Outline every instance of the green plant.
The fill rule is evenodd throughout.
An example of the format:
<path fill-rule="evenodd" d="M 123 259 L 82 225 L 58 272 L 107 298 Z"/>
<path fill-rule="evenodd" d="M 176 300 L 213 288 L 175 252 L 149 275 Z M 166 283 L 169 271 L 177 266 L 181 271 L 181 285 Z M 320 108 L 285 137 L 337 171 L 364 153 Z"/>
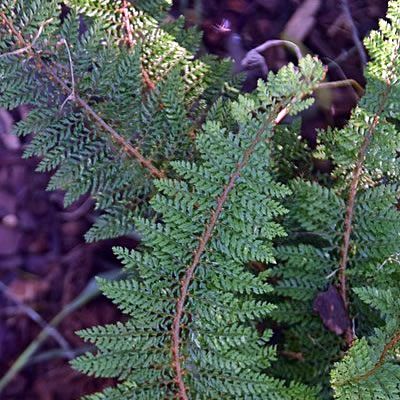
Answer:
<path fill-rule="evenodd" d="M 289 211 L 283 224 L 288 235 L 277 249 L 278 265 L 271 270 L 278 281 L 275 287 L 277 309 L 272 313 L 275 319 L 286 326 L 285 335 L 281 350 L 282 354 L 301 354 L 301 361 L 282 357 L 277 366 L 277 376 L 284 375 L 311 384 L 321 383 L 321 370 L 325 396 L 329 397 L 329 372 L 336 361 L 331 380 L 337 399 L 393 399 L 398 397 L 398 367 L 393 352 L 397 346 L 399 331 L 398 319 L 392 308 L 396 308 L 395 295 L 398 285 L 398 267 L 400 216 L 397 207 L 399 192 L 399 91 L 400 3 L 390 2 L 387 21 L 381 21 L 379 31 L 373 32 L 364 43 L 371 57 L 365 72 L 367 83 L 366 92 L 353 112 L 347 125 L 342 129 L 332 129 L 320 133 L 320 144 L 315 156 L 333 160 L 334 170 L 325 183 L 317 183 L 314 178 L 293 180 L 289 185 L 293 194 L 286 206 Z M 322 319 L 313 314 L 313 309 L 319 309 Z M 342 351 L 347 348 L 348 353 L 341 363 Z M 379 301 L 380 296 L 387 302 L 384 309 Z M 331 307 L 335 310 L 330 315 L 327 310 Z M 338 283 L 338 291 L 331 286 Z M 317 294 L 322 295 L 316 304 Z M 381 310 L 382 317 L 375 310 Z"/>
<path fill-rule="evenodd" d="M 299 73 L 291 66 L 282 69 L 276 76 L 270 74 L 267 86 L 260 84 L 257 94 L 241 98 L 235 103 L 217 103 L 203 127 L 203 131 L 196 141 L 200 162 L 173 162 L 172 166 L 181 179 L 163 179 L 156 182 L 159 194 L 151 200 L 152 207 L 162 216 L 162 223 L 138 220 L 137 225 L 144 237 L 143 252 L 116 251 L 130 275 L 130 279 L 118 282 L 101 282 L 102 291 L 131 317 L 128 323 L 90 329 L 81 333 L 82 337 L 96 344 L 100 351 L 95 357 L 91 353 L 76 360 L 73 365 L 88 374 L 125 378 L 123 386 L 105 393 L 105 398 L 126 396 L 128 391 L 139 398 L 205 398 L 222 398 L 253 397 L 289 399 L 310 398 L 312 392 L 297 385 L 287 388 L 277 381 L 262 375 L 273 359 L 273 349 L 266 345 L 271 335 L 270 329 L 258 334 L 253 321 L 267 316 L 273 307 L 261 298 L 272 289 L 266 281 L 267 274 L 254 274 L 245 267 L 252 260 L 268 263 L 274 262 L 272 241 L 285 234 L 277 220 L 285 211 L 279 201 L 290 192 L 268 173 L 268 145 L 275 125 L 287 114 L 295 114 L 310 105 L 310 99 L 302 99 L 310 94 L 324 74 L 321 64 L 308 57 L 300 62 Z M 267 111 L 258 112 L 261 104 Z"/>
<path fill-rule="evenodd" d="M 400 329 L 396 301 L 398 297 L 400 215 L 397 209 L 399 174 L 399 90 L 400 2 L 391 0 L 387 18 L 365 43 L 371 58 L 366 70 L 367 89 L 345 128 L 320 133 L 320 144 L 313 154 L 297 140 L 298 124 L 278 126 L 287 115 L 296 115 L 312 104 L 312 94 L 322 88 L 325 71 L 321 63 L 309 56 L 268 76 L 268 83 L 260 82 L 256 92 L 237 97 L 226 74 L 230 63 L 207 59 L 195 60 L 187 49 L 195 50 L 199 35 L 194 31 L 181 33 L 182 20 L 168 25 L 163 17 L 167 1 L 140 1 L 129 7 L 127 1 L 115 3 L 108 0 L 68 0 L 71 11 L 60 25 L 58 2 L 11 0 L 1 3 L 0 105 L 11 108 L 26 102 L 35 106 L 29 117 L 17 127 L 18 134 L 36 133 L 26 155 L 42 155 L 41 170 L 58 167 L 50 186 L 67 189 L 67 204 L 89 191 L 105 213 L 88 235 L 89 240 L 123 234 L 135 228 L 144 236 L 139 250 L 115 249 L 125 268 L 128 278 L 118 281 L 98 280 L 103 292 L 129 316 L 128 322 L 86 329 L 79 334 L 98 348 L 98 352 L 85 355 L 72 362 L 77 369 L 93 375 L 118 378 L 121 384 L 87 399 L 306 399 L 399 399 L 399 369 L 396 355 Z M 319 177 L 312 173 L 312 156 L 332 160 L 334 172 Z M 86 33 L 79 32 L 79 27 L 89 27 Z M 273 338 L 274 329 L 283 333 Z"/>
<path fill-rule="evenodd" d="M 209 65 L 194 59 L 192 54 L 173 40 L 172 36 L 159 29 L 156 21 L 139 10 L 130 6 L 128 15 L 119 9 L 127 2 L 67 2 L 71 8 L 61 25 L 59 21 L 60 7 L 58 1 L 8 1 L 1 2 L 1 67 L 0 71 L 1 93 L 0 105 L 10 109 L 22 104 L 31 104 L 34 108 L 26 119 L 17 126 L 17 135 L 36 133 L 24 156 L 42 156 L 39 171 L 56 170 L 48 189 L 62 188 L 66 191 L 65 204 L 69 205 L 85 193 L 90 192 L 96 200 L 96 206 L 104 212 L 86 237 L 89 241 L 118 236 L 132 231 L 133 218 L 138 212 L 146 215 L 146 203 L 153 190 L 150 176 L 163 177 L 169 160 L 179 157 L 191 157 L 193 121 L 192 114 L 203 110 L 205 101 L 211 99 L 223 90 L 225 82 L 222 77 L 229 68 L 229 63 L 211 60 Z M 155 2 L 151 6 L 156 9 L 165 2 Z M 129 49 L 140 40 L 141 44 Z"/>

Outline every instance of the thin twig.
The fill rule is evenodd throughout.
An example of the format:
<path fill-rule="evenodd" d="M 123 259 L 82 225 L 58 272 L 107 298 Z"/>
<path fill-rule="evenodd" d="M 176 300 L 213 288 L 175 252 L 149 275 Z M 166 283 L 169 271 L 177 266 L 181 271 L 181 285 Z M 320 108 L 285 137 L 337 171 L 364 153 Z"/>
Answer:
<path fill-rule="evenodd" d="M 42 33 L 45 26 L 49 24 L 53 21 L 53 18 L 51 18 L 40 24 L 38 31 L 35 35 L 31 43 L 31 46 L 34 46 Z"/>
<path fill-rule="evenodd" d="M 316 89 L 318 90 L 321 89 L 337 88 L 342 87 L 352 87 L 354 90 L 358 98 L 361 98 L 364 94 L 364 89 L 356 80 L 352 79 L 344 79 L 344 80 L 329 82 L 323 82 L 318 85 Z"/>
<path fill-rule="evenodd" d="M 268 75 L 269 70 L 268 66 L 262 53 L 269 48 L 279 46 L 285 46 L 291 49 L 295 52 L 298 61 L 303 57 L 300 48 L 293 42 L 286 40 L 267 40 L 267 41 L 253 49 L 249 50 L 241 61 L 242 67 L 247 68 L 253 68 L 258 67 L 261 69 L 264 76 Z"/>
<path fill-rule="evenodd" d="M 45 341 L 49 335 L 49 329 L 44 329 L 39 334 L 20 355 L 6 373 L 0 380 L 0 394 L 11 381 L 24 367 L 26 365 L 33 355 Z M 66 316 L 83 306 L 100 294 L 96 281 L 96 278 L 92 278 L 86 287 L 73 301 L 69 303 L 48 323 L 48 327 L 54 328 L 60 324 Z M 103 277 L 109 279 L 116 279 L 123 276 L 121 270 L 114 270 L 104 274 Z"/>
<path fill-rule="evenodd" d="M 287 47 L 292 50 L 293 50 L 298 60 L 300 60 L 303 56 L 301 51 L 298 45 L 292 41 L 286 40 L 276 39 L 278 40 L 268 40 L 264 43 L 260 45 L 253 49 L 259 53 L 261 53 L 270 48 L 278 46 L 283 46 Z"/>
<path fill-rule="evenodd" d="M 13 24 L 9 21 L 4 12 L 2 12 L 1 15 L 3 23 L 9 30 L 12 35 L 17 39 L 17 44 L 22 47 L 27 47 L 26 43 L 21 33 L 16 29 L 15 28 Z"/>
<path fill-rule="evenodd" d="M 344 227 L 343 244 L 341 248 L 338 277 L 340 285 L 340 293 L 344 303 L 346 310 L 348 310 L 347 283 L 346 270 L 348 261 L 348 257 L 350 245 L 350 238 L 352 230 L 352 225 L 354 213 L 356 195 L 367 151 L 373 135 L 379 122 L 379 115 L 382 111 L 382 109 L 375 115 L 361 146 L 358 155 L 356 165 L 352 174 L 352 180 L 350 185 L 349 196 L 347 203 L 346 212 L 344 223 Z M 348 329 L 345 334 L 345 340 L 349 347 L 353 343 L 354 337 L 351 329 Z"/>
<path fill-rule="evenodd" d="M 31 358 L 26 365 L 28 367 L 36 364 L 45 362 L 59 358 L 70 360 L 71 359 L 68 354 L 66 354 L 63 350 L 59 349 L 51 349 L 53 350 L 43 351 L 36 355 Z M 86 345 L 75 349 L 71 349 L 72 359 L 73 359 L 85 353 L 89 352 L 93 352 L 96 350 L 95 346 Z"/>
<path fill-rule="evenodd" d="M 384 262 L 378 266 L 378 270 L 382 270 L 386 264 L 391 263 L 393 263 L 400 264 L 400 253 L 395 253 L 391 255 L 391 256 L 384 260 Z"/>
<path fill-rule="evenodd" d="M 40 25 L 38 30 L 33 39 L 32 42 L 23 47 L 13 51 L 6 53 L 0 54 L 0 58 L 21 54 L 31 50 L 39 38 L 43 31 L 44 27 L 53 21 L 53 17 Z M 12 34 L 16 35 L 18 34 L 17 38 L 18 42 L 20 42 L 22 37 L 19 33 L 19 32 L 15 30 L 12 24 L 10 25 L 7 23 L 8 21 L 6 17 L 2 13 L 2 19 L 4 23 L 8 26 Z M 12 30 L 10 27 L 11 25 L 13 28 Z"/>
<path fill-rule="evenodd" d="M 133 147 L 128 141 L 113 128 L 109 125 L 81 98 L 75 93 L 75 103 L 84 109 L 89 117 L 100 127 L 104 130 L 109 133 L 113 141 L 119 145 L 126 153 L 134 158 L 155 177 L 159 179 L 165 177 L 165 173 L 154 166 L 151 161 L 143 156 L 138 148 Z M 47 66 L 43 66 L 46 71 L 53 81 L 57 83 L 64 91 L 69 92 L 70 90 L 68 86 L 52 71 Z"/>
<path fill-rule="evenodd" d="M 73 66 L 72 58 L 68 43 L 67 42 L 65 38 L 62 38 L 62 41 L 65 45 L 67 50 L 69 61 L 71 80 L 71 85 L 72 87 L 71 92 L 66 98 L 62 104 L 60 108 L 62 110 L 65 104 L 69 101 L 74 101 L 75 99 L 75 80 Z"/>
<path fill-rule="evenodd" d="M 365 91 L 363 87 L 356 80 L 350 79 L 348 78 L 343 69 L 339 64 L 338 62 L 333 59 L 329 57 L 323 57 L 322 62 L 324 58 L 330 62 L 326 65 L 329 71 L 331 67 L 335 67 L 337 71 L 341 76 L 342 80 L 337 82 L 348 82 L 352 87 L 354 91 L 358 101 L 362 96 L 363 96 Z"/>
<path fill-rule="evenodd" d="M 352 17 L 349 5 L 347 0 L 340 0 L 342 9 L 347 19 L 350 26 L 351 31 L 353 40 L 358 51 L 362 65 L 364 66 L 367 62 L 367 56 L 364 48 L 359 36 L 359 34 L 354 21 Z"/>
<path fill-rule="evenodd" d="M 45 320 L 32 308 L 22 302 L 14 295 L 10 292 L 8 287 L 4 283 L 0 281 L 0 290 L 11 300 L 17 305 L 19 310 L 20 310 L 33 321 L 39 325 L 44 331 L 47 331 L 48 335 L 52 337 L 60 346 L 70 359 L 73 357 L 71 351 L 71 349 L 68 343 L 60 333 L 53 327 L 49 326 Z"/>
<path fill-rule="evenodd" d="M 26 47 L 20 48 L 19 49 L 9 52 L 1 54 L 0 57 L 1 58 L 10 57 L 8 56 L 18 55 L 27 52 L 29 49 L 30 51 L 30 46 Z"/>

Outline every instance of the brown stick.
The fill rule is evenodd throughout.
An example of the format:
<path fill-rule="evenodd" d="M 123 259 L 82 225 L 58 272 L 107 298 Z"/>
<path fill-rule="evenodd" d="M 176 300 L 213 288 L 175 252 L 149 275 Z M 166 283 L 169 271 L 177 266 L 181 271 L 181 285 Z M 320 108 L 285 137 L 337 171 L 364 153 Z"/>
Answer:
<path fill-rule="evenodd" d="M 17 44 L 22 47 L 27 47 L 27 44 L 19 31 L 17 31 L 13 25 L 8 19 L 4 13 L 3 11 L 1 14 L 1 15 L 3 23 L 9 30 L 12 35 L 17 38 Z"/>
<path fill-rule="evenodd" d="M 134 158 L 155 177 L 159 179 L 165 177 L 165 173 L 154 166 L 151 161 L 143 156 L 138 148 L 133 147 L 127 140 L 110 126 L 81 98 L 75 93 L 70 98 L 78 105 L 85 110 L 87 115 L 100 127 L 110 135 L 113 141 L 119 145 L 128 155 Z M 71 92 L 70 88 L 48 67 L 34 51 L 29 43 L 25 41 L 21 33 L 16 30 L 11 22 L 4 13 L 0 13 L 3 22 L 17 38 L 19 44 L 28 51 L 30 55 L 39 65 L 39 70 L 45 70 L 50 79 L 58 85 L 64 92 L 69 93 Z"/>
<path fill-rule="evenodd" d="M 155 177 L 159 179 L 165 177 L 165 173 L 154 166 L 151 161 L 145 158 L 141 153 L 138 148 L 133 147 L 125 138 L 116 131 L 103 120 L 84 100 L 79 97 L 80 96 L 75 95 L 75 102 L 83 108 L 86 112 L 89 117 L 99 126 L 104 130 L 109 133 L 113 141 L 119 145 L 127 154 L 133 157 L 145 168 Z M 65 90 L 69 90 L 68 86 L 57 76 L 50 71 L 48 71 L 51 75 L 54 80 Z"/>
<path fill-rule="evenodd" d="M 105 131 L 109 133 L 113 141 L 119 145 L 126 153 L 134 158 L 155 177 L 159 179 L 165 177 L 165 173 L 154 166 L 151 161 L 143 156 L 138 148 L 133 147 L 127 140 L 101 118 L 82 98 L 75 94 L 73 99 L 78 105 L 84 109 L 89 117 L 100 127 Z M 46 66 L 45 67 L 46 71 L 53 81 L 55 81 L 64 91 L 69 92 L 70 90 L 68 86 L 54 73 Z"/>
<path fill-rule="evenodd" d="M 376 115 L 365 137 L 359 152 L 356 164 L 352 174 L 352 179 L 350 187 L 344 223 L 344 229 L 343 242 L 340 259 L 338 276 L 340 285 L 340 293 L 344 303 L 346 310 L 348 310 L 347 285 L 346 270 L 348 259 L 348 255 L 350 244 L 350 237 L 352 230 L 352 223 L 354 214 L 355 200 L 362 169 L 365 159 L 367 150 L 374 132 L 380 118 Z M 354 336 L 351 328 L 348 328 L 345 333 L 345 338 L 346 342 L 350 347 L 354 339 Z"/>
<path fill-rule="evenodd" d="M 340 81 L 326 82 L 321 83 L 317 86 L 317 90 L 320 89 L 340 88 L 341 87 L 352 87 L 356 93 L 357 97 L 360 98 L 364 95 L 364 91 L 365 92 L 363 88 L 356 80 L 352 79 L 345 79 Z"/>

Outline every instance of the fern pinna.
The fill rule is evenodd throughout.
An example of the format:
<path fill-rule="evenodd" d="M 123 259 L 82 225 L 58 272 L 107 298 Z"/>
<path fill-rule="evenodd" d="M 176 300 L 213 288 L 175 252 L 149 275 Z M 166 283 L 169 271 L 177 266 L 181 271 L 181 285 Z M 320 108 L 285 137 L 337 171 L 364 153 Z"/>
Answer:
<path fill-rule="evenodd" d="M 309 389 L 295 384 L 288 386 L 264 374 L 274 359 L 273 348 L 267 345 L 271 331 L 258 332 L 254 322 L 268 315 L 273 307 L 261 297 L 271 290 L 264 273 L 254 274 L 246 266 L 251 261 L 274 262 L 273 239 L 285 234 L 277 219 L 287 211 L 279 203 L 290 191 L 275 181 L 269 172 L 268 152 L 273 128 L 285 115 L 297 113 L 309 105 L 311 100 L 302 98 L 311 93 L 324 74 L 323 66 L 309 56 L 300 62 L 298 72 L 292 65 L 282 69 L 276 76 L 270 73 L 267 85 L 260 84 L 257 94 L 240 98 L 238 102 L 226 104 L 217 103 L 196 142 L 201 162 L 176 161 L 171 164 L 181 180 L 163 179 L 155 182 L 159 192 L 150 203 L 162 217 L 162 221 L 137 220 L 137 225 L 144 238 L 143 251 L 116 250 L 131 278 L 117 282 L 101 282 L 102 290 L 132 318 L 125 324 L 94 328 L 81 332 L 82 337 L 97 345 L 99 352 L 95 355 L 89 354 L 77 359 L 73 364 L 82 371 L 99 376 L 118 377 L 125 380 L 122 386 L 106 391 L 104 395 L 88 398 L 134 398 L 227 399 L 309 399 L 314 397 Z M 261 106 L 267 111 L 258 111 Z"/>
<path fill-rule="evenodd" d="M 285 336 L 280 350 L 282 355 L 275 371 L 278 377 L 285 376 L 310 384 L 323 383 L 322 398 L 333 398 L 329 388 L 329 370 L 336 399 L 395 399 L 400 397 L 399 369 L 394 352 L 400 339 L 396 296 L 399 278 L 399 246 L 400 216 L 397 207 L 399 192 L 399 115 L 400 94 L 399 87 L 400 5 L 397 0 L 389 4 L 388 19 L 380 22 L 379 31 L 373 32 L 365 43 L 371 57 L 365 72 L 367 83 L 366 91 L 358 106 L 353 111 L 349 123 L 342 129 L 332 129 L 320 133 L 320 144 L 315 155 L 334 161 L 333 176 L 323 183 L 297 179 L 289 184 L 293 194 L 286 206 L 289 211 L 284 223 L 288 236 L 277 250 L 278 265 L 271 272 L 278 280 L 274 292 L 285 297 L 275 298 L 278 307 L 271 315 L 285 327 Z M 340 360 L 342 349 L 350 348 L 344 359 L 332 370 L 333 363 Z M 312 314 L 318 312 L 322 318 Z M 296 356 L 288 359 L 287 354 Z"/>
<path fill-rule="evenodd" d="M 133 230 L 133 215 L 147 212 L 146 201 L 154 190 L 149 176 L 162 177 L 170 159 L 181 157 L 191 157 L 192 147 L 190 115 L 197 109 L 202 110 L 204 101 L 222 91 L 225 82 L 220 77 L 230 67 L 228 62 L 209 61 L 217 69 L 211 73 L 210 66 L 194 58 L 190 52 L 174 41 L 173 37 L 159 28 L 155 20 L 140 10 L 121 1 L 85 2 L 69 1 L 62 24 L 60 20 L 61 7 L 58 1 L 36 0 L 7 0 L 0 3 L 0 47 L 2 54 L 0 60 L 0 105 L 10 109 L 22 104 L 30 104 L 33 108 L 27 119 L 20 123 L 16 130 L 20 136 L 36 132 L 24 156 L 42 156 L 38 169 L 42 171 L 57 169 L 49 185 L 49 189 L 60 188 L 66 190 L 65 204 L 70 204 L 87 192 L 93 195 L 102 214 L 86 237 L 89 241 L 122 235 Z M 125 4 L 127 14 L 121 13 L 121 7 Z"/>

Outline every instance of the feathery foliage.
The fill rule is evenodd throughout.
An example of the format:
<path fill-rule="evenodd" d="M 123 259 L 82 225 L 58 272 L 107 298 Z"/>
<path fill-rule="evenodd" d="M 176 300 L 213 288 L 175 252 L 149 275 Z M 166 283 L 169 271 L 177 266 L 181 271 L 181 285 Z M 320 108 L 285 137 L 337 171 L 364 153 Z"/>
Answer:
<path fill-rule="evenodd" d="M 227 77 L 231 63 L 210 57 L 195 58 L 201 36 L 195 28 L 184 32 L 182 18 L 171 23 L 166 16 L 169 1 L 67 0 L 68 12 L 60 23 L 60 4 L 54 0 L 5 0 L 0 3 L 0 106 L 10 108 L 29 103 L 33 108 L 27 119 L 17 124 L 18 135 L 35 133 L 25 155 L 41 157 L 39 171 L 56 170 L 49 187 L 66 189 L 66 205 L 89 192 L 103 213 L 87 236 L 88 240 L 114 237 L 138 228 L 144 239 L 139 250 L 114 249 L 128 275 L 121 281 L 98 280 L 103 291 L 128 317 L 127 322 L 81 330 L 80 336 L 96 346 L 98 352 L 85 354 L 72 362 L 76 368 L 90 375 L 117 378 L 120 385 L 86 397 L 90 400 L 155 399 L 230 399 L 295 400 L 330 399 L 347 400 L 400 399 L 398 348 L 400 340 L 399 316 L 400 216 L 397 205 L 399 196 L 400 42 L 400 1 L 391 0 L 387 17 L 365 42 L 371 57 L 365 72 L 368 87 L 345 128 L 322 131 L 318 148 L 313 155 L 298 139 L 298 119 L 291 126 L 275 127 L 288 115 L 297 115 L 313 102 L 311 95 L 325 75 L 321 64 L 309 56 L 268 76 L 268 83 L 259 82 L 257 92 L 236 97 L 235 80 Z M 334 167 L 332 174 L 316 177 L 312 170 L 312 156 L 330 160 Z M 254 262 L 268 268 L 253 269 Z"/>
<path fill-rule="evenodd" d="M 110 237 L 115 237 L 131 231 L 133 226 L 133 216 L 148 211 L 147 201 L 154 189 L 149 176 L 162 176 L 169 160 L 180 157 L 191 158 L 192 146 L 190 117 L 196 104 L 204 102 L 199 96 L 204 92 L 205 100 L 222 92 L 225 82 L 221 80 L 219 69 L 214 75 L 206 64 L 193 59 L 193 55 L 175 42 L 171 36 L 158 27 L 156 20 L 133 7 L 129 7 L 128 21 L 120 11 L 121 1 L 68 2 L 70 10 L 61 25 L 59 20 L 60 6 L 58 1 L 28 0 L 15 1 L 7 0 L 0 5 L 2 15 L 0 48 L 3 53 L 0 59 L 0 105 L 10 109 L 22 104 L 30 104 L 34 108 L 27 119 L 18 124 L 17 133 L 22 136 L 35 132 L 35 136 L 25 153 L 25 157 L 40 156 L 39 171 L 57 170 L 50 183 L 49 189 L 61 188 L 66 190 L 65 204 L 69 205 L 87 192 L 95 197 L 98 209 L 105 211 L 87 235 L 89 241 Z M 133 32 L 134 49 L 130 49 L 124 44 L 126 23 Z"/>
<path fill-rule="evenodd" d="M 399 90 L 400 3 L 392 0 L 389 7 L 388 20 L 380 22 L 380 30 L 372 33 L 365 43 L 371 57 L 365 72 L 367 80 L 366 93 L 353 111 L 349 123 L 342 129 L 332 129 L 320 133 L 320 146 L 315 153 L 334 162 L 334 171 L 325 184 L 297 178 L 288 184 L 293 193 L 286 205 L 288 212 L 283 224 L 288 234 L 277 250 L 278 265 L 272 268 L 272 274 L 277 280 L 273 299 L 277 306 L 272 315 L 284 328 L 284 339 L 279 349 L 282 355 L 275 370 L 278 377 L 285 376 L 310 384 L 323 384 L 322 398 L 332 398 L 329 388 L 329 373 L 334 363 L 341 359 L 342 349 L 350 347 L 349 352 L 332 372 L 332 383 L 336 399 L 398 399 L 398 366 L 390 362 L 392 353 L 398 341 L 399 323 L 391 312 L 384 318 L 380 318 L 374 307 L 382 311 L 382 306 L 368 300 L 374 292 L 376 302 L 381 295 L 393 309 L 397 306 L 394 294 L 398 289 L 398 267 L 400 215 L 396 207 L 399 191 Z M 297 358 L 288 358 L 284 354 L 298 354 Z M 354 335 L 360 338 L 353 343 Z M 339 290 L 333 288 L 338 282 Z M 319 312 L 321 304 L 325 311 Z"/>
<path fill-rule="evenodd" d="M 272 242 L 285 234 L 277 219 L 287 211 L 279 203 L 289 192 L 288 188 L 274 181 L 269 171 L 268 153 L 273 127 L 282 112 L 295 114 L 309 105 L 310 99 L 300 99 L 310 93 L 324 74 L 321 64 L 308 57 L 301 61 L 298 72 L 291 65 L 282 69 L 276 76 L 270 73 L 268 85 L 260 84 L 256 95 L 240 97 L 238 103 L 216 104 L 195 143 L 200 154 L 200 162 L 174 161 L 172 166 L 181 179 L 162 179 L 155 182 L 159 193 L 150 202 L 162 218 L 162 222 L 136 221 L 144 238 L 143 251 L 116 250 L 130 276 L 127 280 L 116 282 L 100 281 L 103 292 L 131 317 L 127 323 L 88 329 L 80 335 L 97 346 L 98 354 L 81 356 L 73 364 L 82 371 L 99 376 L 117 377 L 125 381 L 123 386 L 91 398 L 127 398 L 127 387 L 132 398 L 172 398 L 177 395 L 181 398 L 216 399 L 312 399 L 312 390 L 296 384 L 287 385 L 264 374 L 274 359 L 274 349 L 266 344 L 272 335 L 269 329 L 258 333 L 255 323 L 270 314 L 274 306 L 262 299 L 271 289 L 264 273 L 256 274 L 246 267 L 251 260 L 269 263 L 274 261 Z M 230 118 L 219 118 L 222 109 Z M 266 111 L 257 111 L 262 104 Z M 180 368 L 186 372 L 180 375 Z"/>
<path fill-rule="evenodd" d="M 384 324 L 374 330 L 373 334 L 367 338 L 363 337 L 355 342 L 341 362 L 337 363 L 331 374 L 331 380 L 335 393 L 335 399 L 364 399 L 368 400 L 381 399 L 400 399 L 400 369 L 397 362 L 395 350 L 400 340 L 398 299 L 400 293 L 398 288 L 387 288 L 365 287 L 354 290 L 355 294 L 365 303 L 379 311 Z"/>

